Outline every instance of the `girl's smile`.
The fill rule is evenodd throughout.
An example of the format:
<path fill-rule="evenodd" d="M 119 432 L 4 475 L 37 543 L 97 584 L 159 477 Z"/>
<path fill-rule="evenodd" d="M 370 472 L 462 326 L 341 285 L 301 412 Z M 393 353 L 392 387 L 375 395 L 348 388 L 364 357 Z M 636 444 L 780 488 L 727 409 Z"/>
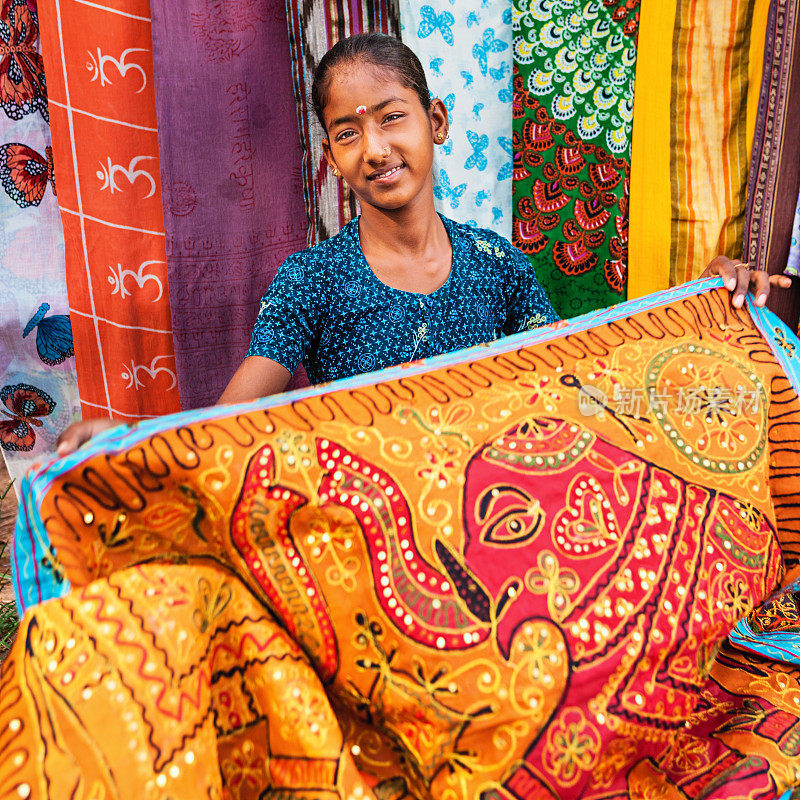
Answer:
<path fill-rule="evenodd" d="M 383 185 L 393 183 L 395 178 L 399 178 L 399 173 L 405 168 L 405 164 L 399 164 L 397 165 L 377 170 L 370 175 L 367 176 L 367 179 Z"/>

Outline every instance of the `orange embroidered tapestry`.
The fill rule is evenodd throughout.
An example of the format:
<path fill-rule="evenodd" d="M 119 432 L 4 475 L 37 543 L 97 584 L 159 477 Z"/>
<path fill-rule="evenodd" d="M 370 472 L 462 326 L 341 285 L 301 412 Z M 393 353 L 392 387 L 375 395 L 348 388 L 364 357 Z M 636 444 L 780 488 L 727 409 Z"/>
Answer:
<path fill-rule="evenodd" d="M 736 311 L 713 279 L 438 359 L 249 404 L 186 413 L 110 432 L 67 459 L 46 465 L 25 481 L 14 555 L 18 597 L 26 612 L 16 645 L 0 674 L 0 797 L 404 798 L 508 800 L 512 798 L 773 798 L 799 782 L 800 690 L 797 667 L 727 643 L 727 636 L 747 612 L 756 630 L 762 602 L 797 575 L 800 536 L 797 440 L 800 436 L 797 341 L 775 316 L 751 306 Z"/>

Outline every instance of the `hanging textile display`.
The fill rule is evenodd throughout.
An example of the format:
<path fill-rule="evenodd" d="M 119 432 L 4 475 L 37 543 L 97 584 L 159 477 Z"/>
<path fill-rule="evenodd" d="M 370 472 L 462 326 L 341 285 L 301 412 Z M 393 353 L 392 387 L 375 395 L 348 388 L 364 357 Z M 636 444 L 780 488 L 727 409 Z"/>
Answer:
<path fill-rule="evenodd" d="M 314 70 L 322 57 L 335 43 L 351 35 L 364 32 L 380 32 L 400 37 L 397 0 L 334 0 L 328 3 L 321 0 L 286 0 L 286 9 L 297 115 L 303 152 L 302 170 L 306 208 L 308 217 L 308 244 L 313 245 L 334 235 L 357 214 L 356 200 L 347 186 L 333 177 L 321 148 L 323 133 L 310 104 L 311 89 Z"/>
<path fill-rule="evenodd" d="M 27 479 L 13 562 L 18 599 L 26 612 L 17 644 L 0 672 L 0 746 L 20 758 L 0 760 L 0 792 L 61 795 L 84 781 L 105 797 L 165 796 L 443 798 L 495 800 L 540 797 L 731 797 L 771 800 L 798 780 L 798 673 L 759 661 L 760 680 L 751 680 L 751 655 L 719 648 L 739 618 L 760 604 L 798 564 L 798 452 L 780 445 L 800 436 L 800 343 L 774 315 L 751 304 L 735 310 L 718 278 L 450 355 L 257 402 L 209 409 L 108 432 L 68 458 L 45 466 Z M 124 723 L 117 736 L 103 735 L 113 719 Z"/>
<path fill-rule="evenodd" d="M 65 276 L 64 243 L 56 200 L 47 101 L 35 3 L 28 0 L 5 0 L 0 6 L 0 26 L 6 50 L 0 53 L 0 272 L 0 408 L 0 446 L 10 477 L 18 481 L 28 467 L 53 450 L 56 436 L 80 414 Z"/>
<path fill-rule="evenodd" d="M 169 305 L 153 81 L 149 0 L 127 0 L 115 7 L 75 0 L 39 0 L 42 46 L 47 81 L 59 206 L 64 233 L 67 283 L 83 417 L 100 416 L 131 420 L 179 410 L 179 403 Z"/>
<path fill-rule="evenodd" d="M 441 0 L 423 4 L 409 0 L 400 0 L 401 38 L 419 57 L 426 72 L 431 93 L 445 102 L 450 118 L 450 140 L 435 150 L 434 192 L 438 211 L 461 222 L 493 230 L 507 238 L 511 238 L 511 180 L 512 172 L 511 83 L 511 5 L 473 0 L 455 5 Z"/>
<path fill-rule="evenodd" d="M 790 275 L 796 277 L 800 277 L 800 195 L 799 195 L 793 223 L 790 245 L 790 251 L 785 272 Z"/>
<path fill-rule="evenodd" d="M 670 160 L 671 110 L 672 33 L 675 24 L 677 0 L 663 0 L 657 3 L 647 3 L 643 5 L 639 22 L 631 158 L 627 296 L 632 299 L 667 288 L 670 284 L 671 215 L 671 188 L 673 179 Z"/>
<path fill-rule="evenodd" d="M 530 9 L 527 2 L 513 0 L 514 48 L 514 206 L 513 243 L 529 256 L 557 312 L 565 318 L 626 299 L 629 174 L 639 0 L 587 5 L 583 11 L 567 12 L 555 3 L 542 3 Z"/>
<path fill-rule="evenodd" d="M 747 171 L 758 105 L 766 27 L 770 0 L 734 0 L 724 3 L 707 0 L 680 3 L 673 1 L 643 5 L 639 31 L 636 83 L 643 89 L 635 95 L 632 159 L 628 297 L 635 297 L 696 277 L 718 253 L 740 258 Z"/>
<path fill-rule="evenodd" d="M 672 128 L 672 217 L 671 284 L 680 283 L 698 276 L 715 255 L 722 254 L 737 259 L 741 257 L 747 180 L 747 123 L 749 32 L 753 25 L 754 0 L 733 0 L 727 4 L 714 0 L 691 0 L 678 4 L 674 38 L 671 109 L 674 117 Z"/>
<path fill-rule="evenodd" d="M 749 176 L 745 237 L 745 258 L 771 273 L 782 272 L 786 267 L 800 182 L 800 139 L 796 133 L 800 128 L 800 4 L 795 0 L 773 0 L 770 9 L 764 61 L 765 65 Z"/>
<path fill-rule="evenodd" d="M 200 0 L 152 0 L 153 51 L 170 302 L 178 385 L 183 409 L 214 404 L 247 351 L 260 300 L 280 264 L 290 254 L 306 247 L 307 228 L 301 171 L 302 157 L 295 107 L 283 0 L 240 2 L 221 0 L 211 5 Z"/>

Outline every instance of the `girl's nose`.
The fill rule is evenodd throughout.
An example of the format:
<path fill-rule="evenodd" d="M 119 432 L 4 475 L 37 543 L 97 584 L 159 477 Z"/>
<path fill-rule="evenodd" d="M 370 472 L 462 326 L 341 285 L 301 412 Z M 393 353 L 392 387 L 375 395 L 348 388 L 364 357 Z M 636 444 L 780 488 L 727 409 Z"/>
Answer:
<path fill-rule="evenodd" d="M 390 151 L 390 148 L 385 141 L 383 136 L 377 131 L 369 132 L 365 130 L 362 137 L 363 147 L 363 156 L 365 161 L 370 162 L 384 160 Z"/>

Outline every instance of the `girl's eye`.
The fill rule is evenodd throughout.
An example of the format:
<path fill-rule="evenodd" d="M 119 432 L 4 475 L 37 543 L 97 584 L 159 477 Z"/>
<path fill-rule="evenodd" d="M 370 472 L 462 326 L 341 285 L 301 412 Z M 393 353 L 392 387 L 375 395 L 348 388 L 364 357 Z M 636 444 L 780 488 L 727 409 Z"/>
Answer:
<path fill-rule="evenodd" d="M 355 135 L 354 131 L 350 130 L 346 130 L 336 135 L 335 140 L 338 142 L 340 142 Z"/>
<path fill-rule="evenodd" d="M 385 122 L 391 122 L 403 118 L 404 114 L 397 112 L 386 115 Z"/>

